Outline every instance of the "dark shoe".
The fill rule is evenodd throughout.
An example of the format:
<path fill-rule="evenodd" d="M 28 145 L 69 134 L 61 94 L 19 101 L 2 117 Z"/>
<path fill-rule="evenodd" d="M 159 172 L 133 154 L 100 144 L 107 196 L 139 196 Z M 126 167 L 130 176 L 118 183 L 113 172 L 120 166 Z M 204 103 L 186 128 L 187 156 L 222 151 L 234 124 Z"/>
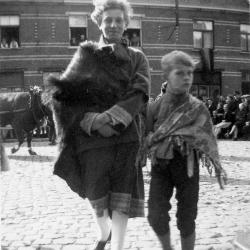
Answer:
<path fill-rule="evenodd" d="M 237 141 L 238 139 L 236 136 L 234 139 L 233 137 L 233 141 Z"/>
<path fill-rule="evenodd" d="M 111 238 L 111 231 L 108 238 L 106 241 L 97 241 L 93 249 L 94 250 L 104 250 L 107 243 L 108 242 L 110 242 Z"/>

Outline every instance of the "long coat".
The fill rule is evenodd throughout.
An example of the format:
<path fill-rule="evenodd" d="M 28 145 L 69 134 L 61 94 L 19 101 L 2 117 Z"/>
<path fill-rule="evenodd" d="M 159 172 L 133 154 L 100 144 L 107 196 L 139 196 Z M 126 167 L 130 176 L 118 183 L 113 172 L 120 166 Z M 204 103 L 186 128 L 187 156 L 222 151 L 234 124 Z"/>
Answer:
<path fill-rule="evenodd" d="M 81 197 L 85 197 L 82 181 L 79 176 L 79 171 L 80 167 L 77 160 L 77 154 L 85 150 L 101 147 L 110 146 L 115 144 L 139 141 L 141 133 L 140 114 L 148 99 L 150 88 L 150 78 L 148 62 L 144 54 L 139 50 L 127 47 L 124 43 L 116 44 L 107 44 L 101 39 L 100 43 L 86 42 L 80 45 L 67 68 L 60 79 L 51 77 L 47 86 L 44 96 L 47 102 L 52 100 L 57 132 L 59 139 L 60 154 L 55 164 L 54 174 L 58 175 L 66 181 L 72 190 L 78 193 Z M 133 120 L 129 126 L 125 128 L 119 125 L 114 128 L 120 132 L 120 136 L 114 136 L 107 138 L 101 136 L 97 133 L 90 136 L 80 128 L 80 122 L 87 112 L 94 112 L 101 113 L 115 106 L 116 104 L 130 114 Z"/>

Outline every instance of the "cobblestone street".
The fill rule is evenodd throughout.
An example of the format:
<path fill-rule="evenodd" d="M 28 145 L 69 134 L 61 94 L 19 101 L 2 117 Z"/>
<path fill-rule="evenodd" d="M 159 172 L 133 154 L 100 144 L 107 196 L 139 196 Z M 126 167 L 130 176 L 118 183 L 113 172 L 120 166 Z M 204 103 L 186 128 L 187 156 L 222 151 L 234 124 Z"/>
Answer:
<path fill-rule="evenodd" d="M 38 156 L 30 156 L 26 147 L 22 147 L 16 154 L 11 155 L 10 150 L 14 143 L 5 143 L 6 149 L 10 159 L 10 171 L 1 173 L 1 245 L 6 249 L 31 250 L 40 249 L 67 250 L 90 249 L 95 239 L 95 232 L 94 223 L 87 202 L 71 191 L 63 180 L 52 174 L 53 162 L 57 150 L 56 146 L 49 146 L 47 141 L 33 143 L 33 149 L 37 152 Z M 238 231 L 250 228 L 250 141 L 218 141 L 222 164 L 228 174 L 229 180 L 225 190 L 220 190 L 215 178 L 209 176 L 206 169 L 201 169 L 200 178 L 200 196 L 197 223 L 197 236 L 196 247 L 208 249 L 212 247 L 216 248 L 225 243 L 235 240 Z M 126 238 L 125 249 L 150 249 L 154 250 L 161 249 L 155 235 L 149 226 L 146 218 L 137 218 L 129 220 Z M 176 206 L 175 200 L 173 198 L 172 219 L 171 223 L 173 244 L 177 250 L 180 244 L 175 218 Z M 145 204 L 147 215 L 147 205 L 149 182 L 148 172 L 149 168 L 149 163 L 144 172 L 145 176 L 146 199 Z"/>

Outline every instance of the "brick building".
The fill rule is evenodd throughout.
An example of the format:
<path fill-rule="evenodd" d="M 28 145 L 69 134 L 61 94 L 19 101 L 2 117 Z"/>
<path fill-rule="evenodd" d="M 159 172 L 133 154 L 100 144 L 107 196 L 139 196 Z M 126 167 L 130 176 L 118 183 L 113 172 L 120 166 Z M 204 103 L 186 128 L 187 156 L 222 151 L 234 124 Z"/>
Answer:
<path fill-rule="evenodd" d="M 131 1 L 134 11 L 134 16 L 126 33 L 131 45 L 140 47 L 148 57 L 152 76 L 152 96 L 156 96 L 160 90 L 161 82 L 160 59 L 163 54 L 175 49 L 179 49 L 189 53 L 199 62 L 195 74 L 192 92 L 196 95 L 213 97 L 219 94 L 226 95 L 237 90 L 243 93 L 250 93 L 250 15 L 249 0 L 134 0 Z M 25 89 L 30 85 L 38 84 L 42 86 L 49 73 L 61 73 L 69 62 L 80 40 L 98 40 L 100 34 L 98 28 L 91 22 L 90 15 L 93 9 L 91 0 L 22 0 L 16 1 L 12 0 L 0 1 L 0 38 L 2 45 L 0 52 L 0 91 L 19 91 Z"/>

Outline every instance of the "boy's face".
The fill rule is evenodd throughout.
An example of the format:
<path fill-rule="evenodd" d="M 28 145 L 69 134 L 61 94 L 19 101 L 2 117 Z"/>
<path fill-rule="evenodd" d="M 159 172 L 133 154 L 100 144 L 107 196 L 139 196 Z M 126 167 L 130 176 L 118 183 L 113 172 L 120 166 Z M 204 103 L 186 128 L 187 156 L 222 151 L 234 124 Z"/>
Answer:
<path fill-rule="evenodd" d="M 193 80 L 193 67 L 183 65 L 179 64 L 175 64 L 172 69 L 166 77 L 167 77 L 167 79 L 169 86 L 173 92 L 177 94 L 182 93 L 188 92 L 192 84 Z M 164 68 L 163 66 L 163 70 L 164 72 Z"/>

